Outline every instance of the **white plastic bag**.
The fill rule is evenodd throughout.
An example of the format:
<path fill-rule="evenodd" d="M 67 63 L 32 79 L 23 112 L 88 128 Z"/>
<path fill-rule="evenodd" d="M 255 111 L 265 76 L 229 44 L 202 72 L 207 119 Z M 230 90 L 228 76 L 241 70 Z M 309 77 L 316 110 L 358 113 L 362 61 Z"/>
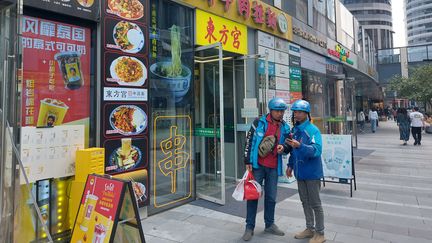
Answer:
<path fill-rule="evenodd" d="M 243 177 L 238 184 L 235 189 L 232 195 L 233 198 L 238 201 L 243 201 L 244 199 L 244 183 L 246 180 L 247 176 L 249 172 L 246 169 L 246 171 L 243 176 Z"/>

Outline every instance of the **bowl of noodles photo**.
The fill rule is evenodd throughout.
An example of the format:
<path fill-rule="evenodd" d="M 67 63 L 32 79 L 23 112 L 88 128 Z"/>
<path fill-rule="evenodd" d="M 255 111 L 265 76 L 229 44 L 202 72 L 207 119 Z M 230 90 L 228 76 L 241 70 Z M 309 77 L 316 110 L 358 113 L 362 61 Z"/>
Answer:
<path fill-rule="evenodd" d="M 137 24 L 126 21 L 119 21 L 115 26 L 113 30 L 113 38 L 116 44 L 123 52 L 130 53 L 137 53 L 141 51 L 144 46 L 144 35 L 141 29 Z"/>
<path fill-rule="evenodd" d="M 140 86 L 144 84 L 147 78 L 147 70 L 145 66 L 141 61 L 134 57 L 120 56 L 113 61 L 110 66 L 110 74 L 112 78 L 107 80 L 112 81 L 116 81 L 119 85 L 132 86 Z"/>
<path fill-rule="evenodd" d="M 160 93 L 167 92 L 171 93 L 175 98 L 175 102 L 180 102 L 189 90 L 190 86 L 191 74 L 191 69 L 181 63 L 181 51 L 180 28 L 174 25 L 170 28 L 171 42 L 171 59 L 167 61 L 156 62 L 150 66 L 150 71 L 156 81 L 150 83 L 153 88 Z"/>
<path fill-rule="evenodd" d="M 144 6 L 138 1 L 140 0 L 108 0 L 108 6 L 112 13 L 122 18 L 129 20 L 137 20 L 143 17 L 144 15 Z"/>
<path fill-rule="evenodd" d="M 112 110 L 110 117 L 110 123 L 111 127 L 119 133 L 123 135 L 135 135 L 139 134 L 144 131 L 147 126 L 148 122 L 146 113 L 142 109 L 137 106 L 133 105 L 121 105 Z"/>
<path fill-rule="evenodd" d="M 120 147 L 113 151 L 109 159 L 109 165 L 115 167 L 113 167 L 116 172 L 120 172 L 132 169 L 136 167 L 140 163 L 142 158 L 142 154 L 140 150 L 135 146 L 130 146 L 130 150 L 126 151 L 121 147 Z"/>

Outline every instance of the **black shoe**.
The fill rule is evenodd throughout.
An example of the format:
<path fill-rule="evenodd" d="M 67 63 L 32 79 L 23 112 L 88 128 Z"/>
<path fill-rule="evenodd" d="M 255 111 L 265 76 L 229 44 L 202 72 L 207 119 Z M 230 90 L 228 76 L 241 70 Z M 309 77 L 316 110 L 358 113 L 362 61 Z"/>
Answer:
<path fill-rule="evenodd" d="M 414 142 L 414 146 L 417 145 L 417 142 Z"/>
<path fill-rule="evenodd" d="M 418 145 L 421 145 L 421 142 L 418 142 Z"/>

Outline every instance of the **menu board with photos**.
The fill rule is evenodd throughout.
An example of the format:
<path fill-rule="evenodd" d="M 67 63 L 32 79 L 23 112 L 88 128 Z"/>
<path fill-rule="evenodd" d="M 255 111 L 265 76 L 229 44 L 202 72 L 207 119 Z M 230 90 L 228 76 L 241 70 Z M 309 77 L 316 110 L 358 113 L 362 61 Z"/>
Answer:
<path fill-rule="evenodd" d="M 91 20 L 97 20 L 99 13 L 99 0 L 27 0 L 23 2 L 25 6 L 30 6 L 36 8 L 47 10 L 54 12 L 68 15 Z"/>
<path fill-rule="evenodd" d="M 105 149 L 105 173 L 113 175 L 118 175 L 138 171 L 147 173 L 148 163 L 148 129 L 149 121 L 148 90 L 149 86 L 148 69 L 148 33 L 147 22 L 148 0 L 114 1 L 102 0 L 102 15 L 101 23 L 103 36 L 102 43 L 103 48 L 101 58 L 102 67 L 101 72 L 102 81 L 101 122 L 101 144 Z M 148 180 L 146 176 L 146 181 L 141 183 L 145 193 L 148 189 Z"/>

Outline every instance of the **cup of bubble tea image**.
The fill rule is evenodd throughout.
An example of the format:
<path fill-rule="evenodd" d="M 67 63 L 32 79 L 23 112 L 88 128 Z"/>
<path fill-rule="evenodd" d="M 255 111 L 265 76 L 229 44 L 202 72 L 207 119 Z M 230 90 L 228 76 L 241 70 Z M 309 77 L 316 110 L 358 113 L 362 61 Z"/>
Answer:
<path fill-rule="evenodd" d="M 101 224 L 96 224 L 98 225 L 95 225 L 94 233 L 92 243 L 103 243 L 106 235 L 106 230 L 105 226 Z"/>
<path fill-rule="evenodd" d="M 65 103 L 59 100 L 50 98 L 46 98 L 42 100 L 40 100 L 40 105 L 37 123 L 37 126 L 48 126 L 61 125 L 63 122 L 65 116 L 69 108 Z"/>
<path fill-rule="evenodd" d="M 72 51 L 62 52 L 55 54 L 54 58 L 58 63 L 63 79 L 66 88 L 72 90 L 78 89 L 84 85 L 84 80 L 81 69 L 80 53 Z"/>
<path fill-rule="evenodd" d="M 88 194 L 87 193 L 84 207 L 85 209 L 84 214 L 80 224 L 80 229 L 85 232 L 89 231 L 88 230 L 88 227 L 94 211 L 98 198 L 98 197 L 92 194 Z"/>

